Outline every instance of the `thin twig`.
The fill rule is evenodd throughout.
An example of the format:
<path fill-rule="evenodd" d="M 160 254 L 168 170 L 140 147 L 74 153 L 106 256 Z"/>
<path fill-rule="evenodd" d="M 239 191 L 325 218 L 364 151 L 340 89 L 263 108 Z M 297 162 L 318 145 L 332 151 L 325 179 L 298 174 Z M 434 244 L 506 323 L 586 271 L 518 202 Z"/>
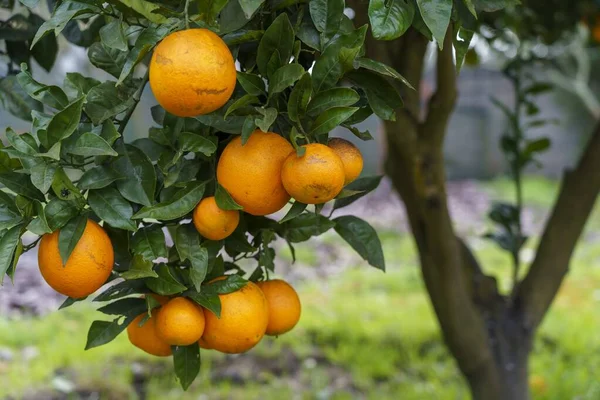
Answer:
<path fill-rule="evenodd" d="M 188 29 L 190 28 L 189 23 L 189 15 L 188 11 L 189 7 L 189 0 L 186 0 L 185 5 L 184 13 L 185 15 L 185 21 L 186 29 Z"/>
<path fill-rule="evenodd" d="M 128 109 L 125 115 L 119 124 L 118 131 L 122 136 L 127 125 L 136 108 L 136 107 L 140 100 L 144 89 L 149 79 L 149 67 L 142 80 L 142 82 L 134 94 L 133 97 L 134 102 Z"/>

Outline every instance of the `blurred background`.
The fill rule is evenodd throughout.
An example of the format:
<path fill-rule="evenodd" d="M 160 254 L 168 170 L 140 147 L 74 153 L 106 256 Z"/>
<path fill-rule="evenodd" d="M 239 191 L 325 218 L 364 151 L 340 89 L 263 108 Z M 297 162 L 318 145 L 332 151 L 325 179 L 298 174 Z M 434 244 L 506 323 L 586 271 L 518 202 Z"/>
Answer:
<path fill-rule="evenodd" d="M 303 315 L 297 328 L 283 337 L 266 339 L 248 353 L 231 357 L 203 350 L 201 375 L 186 393 L 176 384 L 169 359 L 154 358 L 131 346 L 124 333 L 109 346 L 83 351 L 89 325 L 97 316 L 90 301 L 57 312 L 63 299 L 46 285 L 38 273 L 35 250 L 22 256 L 14 283 L 6 281 L 0 291 L 0 399 L 376 399 L 468 399 L 468 390 L 441 339 L 438 327 L 421 279 L 418 261 L 401 203 L 385 178 L 376 191 L 336 214 L 353 214 L 369 221 L 378 231 L 383 245 L 388 271 L 384 273 L 369 267 L 333 231 L 299 246 L 295 265 L 285 244 L 278 244 L 277 272 L 297 288 L 303 303 Z M 501 71 L 511 49 L 489 48 L 485 40 L 476 37 L 459 79 L 459 101 L 451 123 L 445 148 L 450 208 L 459 234 L 466 238 L 487 270 L 497 275 L 502 286 L 509 286 L 510 256 L 482 237 L 490 226 L 486 216 L 492 201 L 514 199 L 513 186 L 505 175 L 508 168 L 497 142 L 508 124 L 502 112 L 489 100 L 492 95 L 510 105 L 514 90 Z M 531 361 L 531 386 L 534 399 L 600 400 L 600 209 L 598 205 L 579 244 L 569 274 L 538 335 Z M 600 47 L 590 45 L 589 31 L 584 25 L 569 45 L 559 50 L 564 69 L 539 70 L 558 88 L 541 97 L 538 105 L 544 118 L 556 120 L 555 124 L 545 126 L 542 133 L 552 139 L 552 148 L 541 156 L 542 166 L 530 169 L 524 183 L 525 209 L 525 231 L 532 236 L 522 254 L 526 263 L 532 258 L 539 233 L 558 190 L 560 174 L 577 160 L 594 122 L 600 117 Z M 76 72 L 101 79 L 107 75 L 89 64 L 85 49 L 69 44 L 61 35 L 58 60 L 50 75 L 35 64 L 31 66 L 35 78 L 47 84 L 61 84 L 67 72 Z M 382 174 L 381 162 L 385 153 L 382 125 L 373 117 L 359 126 L 370 131 L 376 140 L 363 143 L 341 132 L 333 132 L 357 143 L 366 159 L 364 176 Z M 148 87 L 124 136 L 130 141 L 146 136 L 152 121 L 149 108 L 156 103 Z M 0 109 L 0 133 L 10 126 L 19 133 L 29 129 L 29 124 Z M 430 67 L 422 91 L 427 97 L 433 89 Z"/>

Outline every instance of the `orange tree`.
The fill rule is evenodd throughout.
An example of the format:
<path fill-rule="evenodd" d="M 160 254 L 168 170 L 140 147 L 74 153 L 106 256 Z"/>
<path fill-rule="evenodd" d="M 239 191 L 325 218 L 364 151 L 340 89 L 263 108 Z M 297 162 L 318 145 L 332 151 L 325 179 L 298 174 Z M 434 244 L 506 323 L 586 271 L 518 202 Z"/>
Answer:
<path fill-rule="evenodd" d="M 336 141 L 327 147 L 329 131 L 340 125 L 365 141 L 372 137 L 353 126 L 373 114 L 385 120 L 389 153 L 385 168 L 404 202 L 421 259 L 424 279 L 448 346 L 477 399 L 527 399 L 527 360 L 533 335 L 566 272 L 570 256 L 600 187 L 600 132 L 595 135 L 575 172 L 568 175 L 529 272 L 509 296 L 497 292 L 493 278 L 485 276 L 467 246 L 455 235 L 447 208 L 442 148 L 446 126 L 456 99 L 456 76 L 475 32 L 515 32 L 520 36 L 552 42 L 571 27 L 586 7 L 561 8 L 570 18 L 556 19 L 545 1 L 529 1 L 519 10 L 513 0 L 353 0 L 354 21 L 344 14 L 345 0 L 217 0 L 211 1 L 81 0 L 47 1 L 52 15 L 46 22 L 35 13 L 39 0 L 0 0 L 0 7 L 14 12 L 0 26 L 7 73 L 0 80 L 0 98 L 5 109 L 32 124 L 30 133 L 5 132 L 8 144 L 0 150 L 0 181 L 7 189 L 0 192 L 0 275 L 14 277 L 19 256 L 39 242 L 23 244 L 20 237 L 27 231 L 44 238 L 39 252 L 41 272 L 53 287 L 69 296 L 62 307 L 67 307 L 115 279 L 94 301 L 106 303 L 98 311 L 115 317 L 113 321 L 94 321 L 89 331 L 86 349 L 106 344 L 127 328 L 131 342 L 150 353 L 162 356 L 173 354 L 175 372 L 186 389 L 200 370 L 200 347 L 236 352 L 247 350 L 268 330 L 281 333 L 292 328 L 300 311 L 293 292 L 284 300 L 268 301 L 290 291 L 285 285 L 258 286 L 247 281 L 266 281 L 274 268 L 273 240 L 278 236 L 292 246 L 333 229 L 373 267 L 385 269 L 379 238 L 369 224 L 354 216 L 331 217 L 321 213 L 323 203 L 334 199 L 333 210 L 346 206 L 376 187 L 380 178 L 362 178 L 341 189 L 361 171 L 356 151 Z M 90 63 L 114 77 L 103 81 L 68 72 L 62 86 L 48 86 L 31 76 L 31 59 L 49 71 L 57 55 L 56 35 L 87 49 Z M 545 141 L 532 145 L 523 138 L 520 116 L 537 88 L 518 89 L 518 108 L 507 111 L 514 128 L 503 147 L 512 159 L 514 181 L 535 153 L 547 146 Z M 522 241 L 519 204 L 494 209 L 490 215 L 504 230 L 489 235 L 515 256 L 516 278 Z M 132 141 L 122 135 L 149 80 L 159 104 L 151 109 L 154 124 L 147 137 Z M 437 90 L 423 111 L 419 95 L 426 48 L 431 40 L 437 41 Z M 295 310 L 276 323 L 265 317 L 280 304 L 294 304 Z M 254 259 L 257 267 L 247 275 L 235 263 L 242 259 Z M 294 196 L 286 216 L 278 220 L 264 216 L 282 208 Z M 252 339 L 239 336 L 231 327 L 252 328 Z M 185 330 L 173 330 L 169 320 L 178 320 Z M 506 71 L 513 71 L 524 72 L 519 61 Z M 230 310 L 253 309 L 243 316 Z M 107 265 L 112 270 L 106 279 L 102 278 Z M 174 244 L 167 243 L 165 231 L 169 232 Z"/>

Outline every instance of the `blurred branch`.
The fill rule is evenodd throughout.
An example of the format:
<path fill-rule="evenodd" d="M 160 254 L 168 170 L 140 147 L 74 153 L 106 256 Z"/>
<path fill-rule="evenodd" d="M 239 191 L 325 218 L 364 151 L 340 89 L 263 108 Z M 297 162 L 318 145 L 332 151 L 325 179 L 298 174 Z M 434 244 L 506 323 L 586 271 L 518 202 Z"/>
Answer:
<path fill-rule="evenodd" d="M 532 330 L 537 327 L 551 304 L 568 270 L 571 257 L 600 192 L 600 121 L 598 121 L 591 138 L 576 168 L 565 173 L 561 189 L 545 228 L 535 258 L 527 275 L 518 289 L 515 305 L 523 308 L 525 327 Z"/>

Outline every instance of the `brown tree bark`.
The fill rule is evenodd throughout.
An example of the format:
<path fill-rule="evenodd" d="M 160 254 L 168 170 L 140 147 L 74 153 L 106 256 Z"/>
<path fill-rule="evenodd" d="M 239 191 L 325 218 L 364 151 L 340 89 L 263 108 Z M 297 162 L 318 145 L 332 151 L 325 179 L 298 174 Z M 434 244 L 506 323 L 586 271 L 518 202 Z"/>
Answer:
<path fill-rule="evenodd" d="M 569 260 L 600 189 L 600 123 L 576 170 L 568 174 L 539 246 L 537 256 L 523 282 L 517 289 L 514 297 L 504 296 L 498 292 L 494 278 L 483 274 L 478 262 L 464 242 L 456 236 L 447 206 L 443 146 L 447 126 L 454 107 L 457 94 L 455 69 L 452 50 L 452 27 L 449 28 L 442 51 L 436 52 L 436 91 L 428 101 L 426 109 L 422 109 L 419 89 L 422 78 L 428 41 L 413 28 L 396 41 L 383 42 L 367 37 L 367 56 L 394 66 L 417 90 L 400 87 L 405 105 L 397 114 L 396 121 L 385 121 L 388 152 L 384 169 L 404 203 L 420 259 L 422 274 L 445 341 L 470 387 L 473 400 L 529 400 L 528 359 L 535 331 L 551 303 L 568 268 Z M 359 0 L 350 3 L 356 12 L 355 24 L 361 26 L 368 22 L 366 5 Z"/>

